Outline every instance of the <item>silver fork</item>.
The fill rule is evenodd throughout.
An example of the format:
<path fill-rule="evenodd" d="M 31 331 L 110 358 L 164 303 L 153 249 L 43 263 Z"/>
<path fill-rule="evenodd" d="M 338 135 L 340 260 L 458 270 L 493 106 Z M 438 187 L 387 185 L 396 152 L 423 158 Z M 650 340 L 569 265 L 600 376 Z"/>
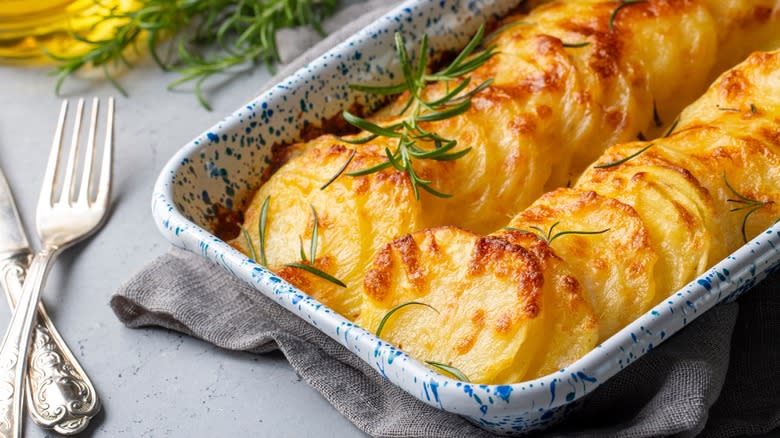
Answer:
<path fill-rule="evenodd" d="M 91 199 L 95 154 L 95 134 L 97 99 L 93 102 L 93 113 L 79 190 L 76 191 L 76 171 L 78 167 L 80 126 L 84 103 L 82 98 L 78 102 L 76 119 L 63 182 L 58 199 L 54 199 L 62 147 L 62 137 L 67 109 L 67 100 L 63 103 L 37 206 L 36 217 L 38 235 L 41 242 L 41 250 L 34 256 L 13 316 L 0 348 L 0 437 L 20 437 L 22 427 L 22 401 L 24 376 L 33 323 L 37 308 L 48 272 L 56 257 L 65 249 L 95 232 L 107 217 L 110 193 L 113 139 L 113 98 L 109 98 L 105 141 L 102 161 L 95 199 Z"/>

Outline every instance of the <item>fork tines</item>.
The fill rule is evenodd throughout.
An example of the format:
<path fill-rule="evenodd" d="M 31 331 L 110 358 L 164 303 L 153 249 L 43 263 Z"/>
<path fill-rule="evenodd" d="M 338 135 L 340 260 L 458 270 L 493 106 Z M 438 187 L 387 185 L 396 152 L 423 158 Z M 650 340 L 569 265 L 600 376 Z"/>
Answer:
<path fill-rule="evenodd" d="M 78 99 L 73 127 L 71 143 L 65 173 L 59 192 L 59 197 L 55 199 L 57 182 L 60 176 L 60 155 L 68 107 L 68 100 L 63 101 L 45 173 L 44 180 L 54 182 L 50 184 L 43 184 L 41 195 L 39 199 L 41 203 L 48 201 L 50 206 L 61 203 L 68 205 L 101 205 L 106 203 L 110 187 L 110 178 L 112 159 L 114 104 L 113 96 L 108 98 L 106 122 L 103 129 L 105 137 L 97 189 L 95 190 L 95 180 L 94 169 L 96 154 L 95 142 L 98 128 L 99 99 L 94 97 L 92 103 L 86 148 L 82 157 L 80 153 L 79 140 L 85 103 L 83 98 Z M 80 179 L 75 173 L 79 158 L 83 158 L 83 169 Z M 75 191 L 78 184 L 79 190 Z"/>

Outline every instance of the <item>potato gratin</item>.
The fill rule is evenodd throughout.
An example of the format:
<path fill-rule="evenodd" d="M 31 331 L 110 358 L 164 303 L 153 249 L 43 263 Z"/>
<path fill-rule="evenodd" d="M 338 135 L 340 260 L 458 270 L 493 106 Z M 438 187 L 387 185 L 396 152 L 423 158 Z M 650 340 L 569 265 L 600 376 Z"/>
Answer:
<path fill-rule="evenodd" d="M 471 88 L 492 78 L 492 83 L 474 93 L 469 110 L 445 119 L 420 123 L 424 129 L 458 142 L 454 152 L 472 148 L 454 161 L 416 160 L 412 171 L 438 191 L 453 195 L 445 199 L 421 190 L 418 201 L 409 174 L 392 167 L 362 176 L 343 175 L 384 163 L 394 138 L 380 136 L 358 145 L 348 141 L 367 137 L 364 132 L 342 139 L 328 135 L 290 147 L 288 161 L 259 189 L 245 213 L 244 234 L 232 244 L 262 262 L 280 276 L 368 330 L 381 329 L 381 336 L 422 361 L 433 361 L 439 370 L 480 383 L 511 383 L 537 377 L 565 367 L 777 220 L 780 184 L 780 52 L 758 53 L 718 78 L 702 98 L 678 115 L 719 74 L 755 50 L 768 50 L 780 45 L 780 0 L 656 0 L 627 4 L 617 1 L 573 0 L 547 3 L 526 15 L 508 17 L 487 39 L 499 52 L 471 73 Z M 370 122 L 387 127 L 400 117 L 408 94 L 369 117 Z M 430 101 L 447 95 L 455 85 L 437 81 L 420 91 Z"/>

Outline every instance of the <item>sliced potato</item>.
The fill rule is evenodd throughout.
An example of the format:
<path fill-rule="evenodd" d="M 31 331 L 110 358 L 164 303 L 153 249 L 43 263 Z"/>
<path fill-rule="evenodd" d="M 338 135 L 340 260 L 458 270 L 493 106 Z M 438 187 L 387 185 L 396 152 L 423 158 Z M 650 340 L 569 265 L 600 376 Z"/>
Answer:
<path fill-rule="evenodd" d="M 663 124 L 669 125 L 677 111 L 704 88 L 711 77 L 752 48 L 776 40 L 778 15 L 772 12 L 773 0 L 731 1 L 639 2 L 622 9 L 610 27 L 616 2 L 601 0 L 572 0 L 546 4 L 527 15 L 508 16 L 501 25 L 519 21 L 523 24 L 507 27 L 491 37 L 499 53 L 470 74 L 470 89 L 489 79 L 492 84 L 473 97 L 469 110 L 455 117 L 418 125 L 458 144 L 452 151 L 472 150 L 456 161 L 414 160 L 414 171 L 433 188 L 453 197 L 440 199 L 420 190 L 421 200 L 415 200 L 409 176 L 389 169 L 366 177 L 342 177 L 325 190 L 318 189 L 344 165 L 353 150 L 357 151 L 347 170 L 355 172 L 386 161 L 385 150 L 396 150 L 396 139 L 380 138 L 354 146 L 328 135 L 287 148 L 286 163 L 258 191 L 245 215 L 245 224 L 257 251 L 259 211 L 266 196 L 272 196 L 267 234 L 269 266 L 350 319 L 358 315 L 360 275 L 380 246 L 396 237 L 430 226 L 454 225 L 489 234 L 547 190 L 570 182 L 610 144 L 634 138 L 640 131 L 648 134 Z M 777 129 L 766 116 L 777 95 L 776 55 L 757 55 L 744 67 L 721 78 L 718 90 L 710 90 L 704 103 L 687 112 L 679 128 L 686 129 L 715 120 L 700 107 L 710 101 L 750 110 L 747 116 L 762 120 L 762 142 L 777 149 Z M 311 205 L 321 216 L 317 266 L 347 283 L 345 289 L 285 264 L 301 261 L 299 238 L 308 248 L 313 226 Z M 369 118 L 383 125 L 399 118 L 409 94 L 405 94 Z M 459 79 L 428 85 L 421 93 L 429 102 L 453 89 Z M 775 211 L 768 207 L 750 217 L 748 233 L 755 233 Z M 704 187 L 712 191 L 715 184 L 691 170 Z M 240 238 L 233 243 L 247 254 L 249 245 Z M 741 186 L 737 188 L 760 196 L 759 187 Z M 739 242 L 741 234 L 723 246 L 730 249 Z M 716 195 L 716 211 L 727 199 Z M 435 147 L 420 141 L 420 149 Z M 740 179 L 739 171 L 728 178 Z"/>
<path fill-rule="evenodd" d="M 541 349 L 546 340 L 545 307 L 551 285 L 546 282 L 540 261 L 527 250 L 498 237 L 485 237 L 454 227 L 442 227 L 407 235 L 382 248 L 365 278 L 363 308 L 357 323 L 373 332 L 388 312 L 397 305 L 411 301 L 422 302 L 432 306 L 437 311 L 421 306 L 407 306 L 391 316 L 384 326 L 380 336 L 420 360 L 430 360 L 454 366 L 463 372 L 473 383 L 504 383 L 521 381 L 537 355 L 545 353 Z"/>
<path fill-rule="evenodd" d="M 730 133 L 714 126 L 690 127 L 664 140 L 663 146 L 655 149 L 654 153 L 690 172 L 708 192 L 712 200 L 714 211 L 712 218 L 717 227 L 719 250 L 709 261 L 710 265 L 715 263 L 744 244 L 777 220 L 780 213 L 776 200 L 780 199 L 780 141 L 776 147 L 754 134 L 755 130 L 762 133 L 763 127 L 752 127 L 747 120 L 741 134 Z M 754 206 L 758 208 L 745 220 L 745 216 Z M 745 226 L 745 235 L 741 234 L 743 222 Z M 776 130 L 780 136 L 780 124 Z"/>
<path fill-rule="evenodd" d="M 780 207 L 780 52 L 757 54 L 719 78 L 709 91 L 672 124 L 673 115 L 705 86 L 709 77 L 745 53 L 749 46 L 780 40 L 774 0 L 735 1 L 636 2 L 615 17 L 615 1 L 576 0 L 547 4 L 525 17 L 509 17 L 505 23 L 521 19 L 526 24 L 506 27 L 494 40 L 500 53 L 474 72 L 470 88 L 489 78 L 493 83 L 473 97 L 469 111 L 445 120 L 420 123 L 420 127 L 457 142 L 454 151 L 472 150 L 456 161 L 415 160 L 412 167 L 418 176 L 452 198 L 439 198 L 421 190 L 418 201 L 409 176 L 392 168 L 365 176 L 339 176 L 326 189 L 322 186 L 343 168 L 352 173 L 385 162 L 397 140 L 380 137 L 356 146 L 329 135 L 289 148 L 286 163 L 258 190 L 244 218 L 249 237 L 232 242 L 244 252 L 259 251 L 259 216 L 264 200 L 270 199 L 264 251 L 271 269 L 340 313 L 373 331 L 384 321 L 381 336 L 417 358 L 455 366 L 477 383 L 511 383 L 557 371 L 572 362 L 778 219 Z M 658 134 L 674 123 L 673 133 L 652 143 L 629 143 L 612 147 L 596 161 L 598 166 L 632 157 L 615 165 L 588 168 L 573 189 L 558 189 L 534 200 L 541 192 L 570 182 L 612 143 Z M 383 125 L 400 118 L 406 95 L 370 117 Z M 440 97 L 458 81 L 430 85 L 421 92 L 428 101 Z M 344 288 L 289 263 L 306 263 L 346 283 Z M 501 226 L 509 220 L 509 228 L 483 236 Z M 421 149 L 435 147 L 420 140 Z"/>
<path fill-rule="evenodd" d="M 596 192 L 573 189 L 559 189 L 544 195 L 527 209 L 512 219 L 508 228 L 537 234 L 547 239 L 557 255 L 568 262 L 570 268 L 582 285 L 585 296 L 593 307 L 600 323 L 599 340 L 605 339 L 648 310 L 654 301 L 655 295 L 654 271 L 657 255 L 650 242 L 649 233 L 640 217 L 632 207 L 613 199 L 600 196 Z M 580 234 L 576 233 L 601 233 L 597 234 Z"/>
<path fill-rule="evenodd" d="M 341 176 L 322 191 L 322 186 L 340 170 L 351 156 L 353 149 L 331 137 L 323 137 L 303 154 L 293 158 L 286 164 L 256 193 L 251 205 L 246 212 L 244 225 L 248 232 L 259 258 L 259 224 L 262 206 L 266 197 L 270 197 L 265 233 L 268 266 L 281 276 L 333 309 L 349 318 L 356 318 L 360 309 L 360 288 L 364 272 L 375 255 L 379 242 L 391 241 L 408 230 L 425 227 L 420 203 L 416 201 L 407 177 L 399 172 L 388 170 L 362 177 Z M 316 211 L 318 219 L 317 246 L 315 267 L 346 283 L 346 289 L 305 271 L 285 264 L 302 262 L 301 247 L 309 260 L 314 221 L 312 207 Z M 374 165 L 382 161 L 381 155 L 366 149 L 362 149 L 355 154 L 346 171 L 353 171 Z M 233 242 L 246 253 L 250 251 L 245 239 L 240 236 Z"/>
<path fill-rule="evenodd" d="M 660 147 L 650 143 L 630 143 L 611 147 L 594 165 L 610 167 L 592 167 L 585 172 L 576 185 L 577 189 L 592 190 L 603 196 L 613 198 L 633 207 L 639 215 L 647 228 L 652 245 L 659 257 L 655 269 L 656 286 L 659 291 L 676 291 L 692 280 L 710 266 L 713 259 L 720 260 L 725 254 L 717 237 L 720 230 L 714 220 L 715 212 L 709 194 L 688 171 L 674 165 L 658 156 L 656 149 Z M 611 165 L 631 156 L 635 157 L 620 164 Z M 658 301 L 666 297 L 661 292 L 654 301 Z"/>
<path fill-rule="evenodd" d="M 546 330 L 544 354 L 537 354 L 527 371 L 525 379 L 531 379 L 559 371 L 572 363 L 594 348 L 598 342 L 599 324 L 591 306 L 584 297 L 582 288 L 572 271 L 564 261 L 556 255 L 550 246 L 542 239 L 533 234 L 517 231 L 503 230 L 495 234 L 514 244 L 519 245 L 529 250 L 540 261 L 550 293 L 545 295 Z"/>

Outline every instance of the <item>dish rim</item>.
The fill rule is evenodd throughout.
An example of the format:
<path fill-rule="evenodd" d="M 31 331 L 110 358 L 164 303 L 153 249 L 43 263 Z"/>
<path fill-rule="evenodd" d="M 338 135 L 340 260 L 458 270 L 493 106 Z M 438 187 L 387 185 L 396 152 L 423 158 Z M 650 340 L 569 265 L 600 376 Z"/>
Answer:
<path fill-rule="evenodd" d="M 438 386 L 436 399 L 423 397 L 396 375 L 384 376 L 389 380 L 425 403 L 443 410 L 474 417 L 475 411 L 459 406 L 443 406 L 441 400 L 453 400 L 463 396 L 465 386 L 471 385 L 473 390 L 488 394 L 521 393 L 526 397 L 507 398 L 506 403 L 491 405 L 491 414 L 506 415 L 536 408 L 514 400 L 544 399 L 552 391 L 552 400 L 544 409 L 556 409 L 577 401 L 621 370 L 609 361 L 610 352 L 636 349 L 632 363 L 654 348 L 654 342 L 643 346 L 644 333 L 667 329 L 659 344 L 719 302 L 735 299 L 777 267 L 780 257 L 777 251 L 756 251 L 766 240 L 777 242 L 780 224 L 774 224 L 755 238 L 657 305 L 564 369 L 529 381 L 498 385 L 467 384 L 445 376 L 429 368 L 335 312 L 330 310 L 330 324 L 313 322 L 310 314 L 294 309 L 302 301 L 307 307 L 328 308 L 239 252 L 204 228 L 191 221 L 176 207 L 173 182 L 184 161 L 211 144 L 208 134 L 230 132 L 239 128 L 238 119 L 244 107 L 266 100 L 270 102 L 269 92 L 289 79 L 309 75 L 307 67 L 303 67 L 256 97 L 229 116 L 205 131 L 177 151 L 163 168 L 154 186 L 152 208 L 157 226 L 171 243 L 202 255 L 250 285 L 267 297 L 273 299 L 356 354 L 373 368 L 384 375 L 364 354 L 366 348 L 377 348 L 381 360 L 396 356 L 407 363 L 407 371 Z M 359 35 L 381 25 L 387 17 L 399 15 L 403 10 L 419 4 L 432 3 L 434 0 L 408 0 L 307 65 L 312 66 L 330 54 L 348 49 Z M 555 397 L 556 379 L 572 378 L 583 383 L 583 391 L 577 391 L 573 399 Z M 665 307 L 676 305 L 684 312 L 690 306 L 692 314 L 679 325 Z M 359 333 L 354 343 L 333 333 L 337 323 Z M 294 303 L 279 295 L 298 297 L 298 302 Z M 751 274 L 757 265 L 769 267 Z M 695 298 L 683 303 L 680 299 L 687 296 Z"/>

